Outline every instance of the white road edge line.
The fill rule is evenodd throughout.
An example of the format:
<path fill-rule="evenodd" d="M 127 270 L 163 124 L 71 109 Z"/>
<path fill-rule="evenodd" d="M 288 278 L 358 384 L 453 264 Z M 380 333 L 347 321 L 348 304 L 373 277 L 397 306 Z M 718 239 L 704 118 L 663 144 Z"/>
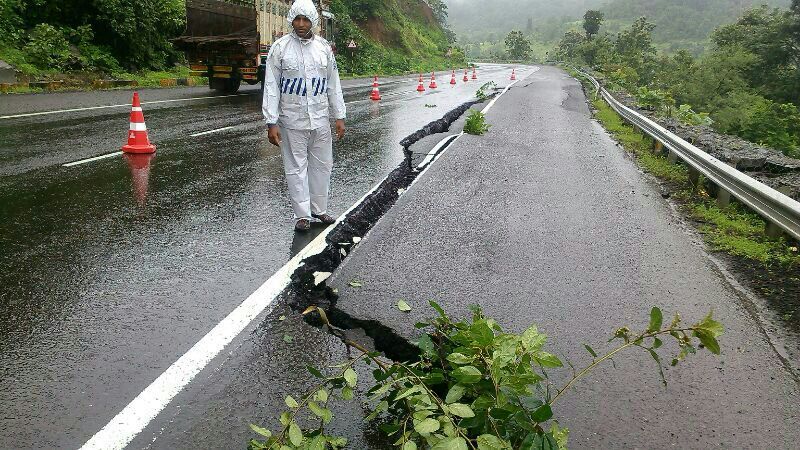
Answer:
<path fill-rule="evenodd" d="M 63 113 L 77 112 L 101 109 L 117 108 L 126 107 L 131 107 L 131 104 L 120 104 L 116 105 L 109 105 L 90 107 L 40 112 L 12 115 L 0 116 L 0 120 L 9 119 L 30 117 Z M 141 105 L 152 104 L 171 103 L 175 102 L 192 101 L 211 99 L 235 97 L 249 95 L 255 95 L 251 93 L 239 93 L 241 94 L 236 94 L 216 96 L 211 96 L 188 98 L 142 102 Z"/>
<path fill-rule="evenodd" d="M 227 126 L 229 127 L 225 127 L 217 129 L 207 131 L 193 134 L 190 135 L 190 137 L 197 137 L 215 133 L 224 131 L 229 130 L 235 128 L 235 126 Z"/>
<path fill-rule="evenodd" d="M 303 265 L 305 259 L 320 254 L 326 247 L 326 239 L 330 232 L 371 195 L 375 192 L 388 177 L 388 175 L 339 217 L 335 223 L 327 228 L 272 276 L 147 387 L 105 426 L 82 446 L 80 450 L 122 449 L 129 443 L 164 409 L 178 393 L 234 339 L 254 320 L 270 306 L 291 281 L 291 276 L 295 270 Z M 412 182 L 412 186 L 432 165 L 428 164 Z M 511 83 L 497 98 L 516 83 Z M 451 137 L 447 135 L 440 144 Z M 484 110 L 494 104 L 493 100 Z M 462 136 L 463 132 L 455 138 Z"/>
<path fill-rule="evenodd" d="M 82 164 L 115 156 L 119 155 L 124 152 L 121 151 L 116 152 L 91 158 L 63 164 L 63 167 L 71 167 Z"/>

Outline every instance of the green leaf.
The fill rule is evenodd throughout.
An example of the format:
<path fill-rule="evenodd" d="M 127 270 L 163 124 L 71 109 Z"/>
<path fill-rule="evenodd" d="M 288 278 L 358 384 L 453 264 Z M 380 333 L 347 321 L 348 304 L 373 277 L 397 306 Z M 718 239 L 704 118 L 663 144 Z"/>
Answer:
<path fill-rule="evenodd" d="M 348 386 L 347 386 L 342 389 L 342 398 L 345 400 L 352 400 L 354 397 L 354 392 L 352 388 Z"/>
<path fill-rule="evenodd" d="M 659 356 L 654 350 L 650 349 L 648 349 L 648 351 L 653 359 L 656 361 L 659 371 L 662 382 L 666 387 L 668 385 L 667 384 Z"/>
<path fill-rule="evenodd" d="M 358 288 L 363 287 L 363 285 L 361 282 L 354 280 L 352 281 L 350 281 L 349 284 L 351 287 Z"/>
<path fill-rule="evenodd" d="M 720 348 L 719 344 L 715 338 L 714 333 L 705 329 L 698 329 L 693 332 L 694 336 L 696 336 L 706 348 L 714 354 L 719 355 L 720 353 Z"/>
<path fill-rule="evenodd" d="M 521 444 L 519 450 L 558 450 L 559 448 L 557 441 L 551 433 L 542 434 L 534 433 L 530 433 Z"/>
<path fill-rule="evenodd" d="M 663 320 L 663 316 L 661 310 L 656 307 L 652 307 L 650 315 L 650 322 L 647 332 L 655 332 L 660 330 L 662 325 Z"/>
<path fill-rule="evenodd" d="M 492 344 L 494 340 L 494 334 L 492 330 L 486 322 L 487 321 L 481 321 L 474 324 L 470 327 L 470 334 L 475 343 L 482 347 L 488 346 Z"/>
<path fill-rule="evenodd" d="M 417 450 L 417 446 L 415 442 L 411 441 L 406 441 L 402 448 L 402 450 Z"/>
<path fill-rule="evenodd" d="M 425 356 L 432 357 L 437 355 L 436 348 L 435 350 L 435 345 L 429 335 L 425 334 L 419 340 L 417 344 L 418 348 L 420 348 Z"/>
<path fill-rule="evenodd" d="M 292 343 L 294 339 L 293 338 L 293 337 L 287 334 L 286 333 L 283 337 L 283 341 L 287 343 Z"/>
<path fill-rule="evenodd" d="M 584 344 L 585 349 L 595 358 L 599 357 L 598 356 L 596 352 L 587 344 Z"/>
<path fill-rule="evenodd" d="M 290 408 L 297 408 L 300 406 L 298 402 L 290 395 L 286 395 L 285 401 L 286 405 Z"/>
<path fill-rule="evenodd" d="M 292 422 L 289 427 L 288 434 L 289 439 L 291 443 L 295 446 L 300 446 L 303 441 L 303 434 L 302 432 L 296 423 Z"/>
<path fill-rule="evenodd" d="M 500 450 L 509 449 L 510 445 L 506 442 L 494 435 L 488 434 L 483 434 L 477 438 L 478 450 Z"/>
<path fill-rule="evenodd" d="M 355 371 L 351 368 L 349 368 L 344 372 L 343 376 L 347 384 L 351 387 L 355 387 L 357 383 L 357 375 Z"/>
<path fill-rule="evenodd" d="M 724 329 L 723 325 L 719 322 L 713 319 L 713 312 L 712 310 L 702 321 L 695 325 L 695 327 L 703 329 L 710 333 L 712 338 L 713 337 L 715 338 L 720 336 L 724 333 Z"/>
<path fill-rule="evenodd" d="M 419 385 L 415 385 L 400 393 L 396 396 L 394 401 L 398 401 L 416 393 L 420 393 L 424 391 L 422 387 Z"/>
<path fill-rule="evenodd" d="M 279 420 L 281 424 L 285 427 L 290 423 L 290 417 L 291 417 L 289 412 L 284 412 L 279 416 Z"/>
<path fill-rule="evenodd" d="M 397 308 L 401 311 L 403 312 L 407 312 L 411 311 L 412 308 L 408 305 L 408 303 L 403 300 L 399 300 L 397 304 Z"/>
<path fill-rule="evenodd" d="M 459 353 L 452 353 L 447 356 L 447 360 L 452 363 L 461 365 L 473 363 L 472 362 L 474 358 L 467 357 L 466 355 Z"/>
<path fill-rule="evenodd" d="M 329 397 L 328 393 L 325 389 L 321 389 L 317 391 L 316 396 L 317 400 L 321 402 L 327 402 Z"/>
<path fill-rule="evenodd" d="M 430 306 L 434 308 L 440 316 L 444 319 L 448 319 L 447 315 L 446 314 L 439 304 L 432 300 L 429 301 Z"/>
<path fill-rule="evenodd" d="M 307 370 L 315 377 L 320 379 L 324 378 L 323 374 L 319 370 L 314 367 L 309 365 L 308 367 L 307 365 Z"/>
<path fill-rule="evenodd" d="M 553 414 L 552 410 L 549 404 L 544 404 L 532 413 L 532 419 L 538 423 L 542 423 L 552 418 Z"/>
<path fill-rule="evenodd" d="M 452 372 L 452 376 L 461 384 L 473 384 L 479 382 L 483 378 L 483 374 L 474 366 L 462 366 Z"/>
<path fill-rule="evenodd" d="M 309 443 L 308 450 L 325 450 L 326 441 L 325 436 L 324 436 L 320 434 L 313 438 L 311 442 Z"/>
<path fill-rule="evenodd" d="M 474 411 L 467 405 L 459 403 L 453 403 L 447 406 L 452 414 L 463 418 L 467 418 L 474 417 L 475 415 Z"/>
<path fill-rule="evenodd" d="M 656 349 L 660 348 L 663 344 L 663 342 L 658 338 L 654 338 L 653 347 L 655 349 Z"/>
<path fill-rule="evenodd" d="M 539 365 L 544 368 L 553 368 L 562 367 L 563 365 L 559 358 L 549 353 L 545 352 L 539 352 L 533 357 Z"/>
<path fill-rule="evenodd" d="M 456 402 L 462 398 L 466 392 L 466 388 L 464 386 L 456 384 L 449 390 L 447 394 L 445 399 L 445 403 L 452 403 Z"/>
<path fill-rule="evenodd" d="M 466 441 L 461 437 L 456 436 L 445 439 L 439 442 L 430 449 L 432 450 L 469 450 Z"/>
<path fill-rule="evenodd" d="M 437 420 L 432 418 L 428 418 L 415 424 L 414 428 L 418 433 L 423 434 L 429 434 L 439 430 L 440 426 L 440 422 Z"/>
<path fill-rule="evenodd" d="M 272 434 L 268 429 L 252 424 L 250 424 L 250 428 L 255 432 L 264 437 L 269 438 L 273 435 Z"/>
<path fill-rule="evenodd" d="M 538 332 L 537 326 L 531 326 L 524 332 L 522 336 L 523 342 L 523 346 L 529 351 L 538 351 L 545 344 L 547 336 Z"/>
<path fill-rule="evenodd" d="M 308 407 L 311 412 L 318 417 L 322 418 L 324 415 L 324 409 L 316 403 L 312 401 L 308 403 Z"/>

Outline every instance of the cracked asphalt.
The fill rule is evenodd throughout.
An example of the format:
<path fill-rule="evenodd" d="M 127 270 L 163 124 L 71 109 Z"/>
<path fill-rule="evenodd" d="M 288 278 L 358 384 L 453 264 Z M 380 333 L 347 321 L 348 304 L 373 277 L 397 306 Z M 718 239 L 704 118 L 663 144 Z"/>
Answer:
<path fill-rule="evenodd" d="M 339 293 L 337 308 L 354 318 L 378 321 L 412 342 L 419 335 L 413 324 L 434 315 L 427 302 L 434 298 L 452 315 L 465 315 L 470 304 L 477 304 L 507 329 L 520 332 L 533 323 L 550 336 L 549 349 L 580 368 L 592 361 L 582 345 L 587 342 L 600 352 L 615 328 L 625 325 L 646 329 L 650 307 L 659 306 L 668 318 L 679 312 L 686 321 L 699 321 L 710 309 L 726 328 L 719 358 L 703 350 L 675 368 L 664 368 L 668 386 L 662 386 L 655 364 L 646 353 L 632 351 L 615 358 L 616 366 L 601 366 L 554 407 L 555 417 L 571 430 L 570 448 L 796 448 L 800 437 L 800 389 L 793 361 L 783 360 L 765 330 L 749 297 L 730 283 L 705 249 L 700 239 L 661 197 L 657 184 L 642 172 L 591 117 L 580 85 L 559 69 L 545 68 L 514 85 L 486 116 L 493 128 L 484 136 L 462 136 L 402 196 L 327 281 Z M 402 298 L 414 308 L 408 315 L 397 311 L 395 304 Z M 550 374 L 557 386 L 571 375 L 566 370 Z M 677 351 L 671 341 L 663 347 L 662 356 Z M 358 280 L 363 287 L 351 287 L 351 280 Z"/>
<path fill-rule="evenodd" d="M 167 368 L 308 243 L 313 235 L 295 235 L 278 148 L 267 143 L 257 87 L 248 87 L 234 97 L 216 96 L 206 88 L 140 90 L 150 138 L 159 147 L 155 157 L 124 158 L 119 156 L 71 167 L 64 164 L 120 150 L 128 128 L 130 91 L 10 95 L 0 98 L 0 401 L 0 448 L 79 448 Z M 271 417 L 287 391 L 310 380 L 305 364 L 324 365 L 345 351 L 324 335 L 302 323 L 278 300 L 275 311 L 264 313 L 214 361 L 131 443 L 130 448 L 242 448 L 252 435 L 247 425 Z M 381 79 L 382 102 L 368 101 L 371 80 L 348 80 L 343 83 L 348 110 L 348 136 L 336 144 L 331 203 L 333 213 L 344 211 L 404 160 L 399 140 L 472 97 L 485 81 L 507 82 L 511 67 L 487 66 L 479 70 L 480 81 L 447 85 L 448 74 L 437 73 L 440 89 L 417 94 L 415 76 Z M 13 118 L 4 116 L 109 105 L 123 106 Z M 338 420 L 348 435 L 358 436 L 361 425 L 346 420 L 360 409 Z"/>

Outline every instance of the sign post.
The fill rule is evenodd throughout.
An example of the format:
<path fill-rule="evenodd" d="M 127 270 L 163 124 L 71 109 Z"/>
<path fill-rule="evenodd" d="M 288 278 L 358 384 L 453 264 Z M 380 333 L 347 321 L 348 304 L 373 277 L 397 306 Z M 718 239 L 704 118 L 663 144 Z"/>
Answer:
<path fill-rule="evenodd" d="M 348 44 L 347 47 L 350 51 L 351 57 L 351 62 L 354 58 L 354 53 L 357 48 L 357 45 L 353 39 L 351 39 Z M 353 69 L 355 66 L 355 64 L 352 64 Z M 353 75 L 355 75 L 355 72 L 353 72 Z"/>

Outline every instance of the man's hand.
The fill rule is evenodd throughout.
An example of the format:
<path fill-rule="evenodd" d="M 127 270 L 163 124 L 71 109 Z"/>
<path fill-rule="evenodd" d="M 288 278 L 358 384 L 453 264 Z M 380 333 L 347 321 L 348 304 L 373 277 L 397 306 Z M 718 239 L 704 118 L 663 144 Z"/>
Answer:
<path fill-rule="evenodd" d="M 346 129 L 345 127 L 345 123 L 343 119 L 337 119 L 335 122 L 337 139 L 341 139 L 344 137 Z"/>
<path fill-rule="evenodd" d="M 269 128 L 268 134 L 268 138 L 269 142 L 273 144 L 273 145 L 280 146 L 281 142 L 281 136 L 280 131 L 278 126 L 273 126 Z"/>

